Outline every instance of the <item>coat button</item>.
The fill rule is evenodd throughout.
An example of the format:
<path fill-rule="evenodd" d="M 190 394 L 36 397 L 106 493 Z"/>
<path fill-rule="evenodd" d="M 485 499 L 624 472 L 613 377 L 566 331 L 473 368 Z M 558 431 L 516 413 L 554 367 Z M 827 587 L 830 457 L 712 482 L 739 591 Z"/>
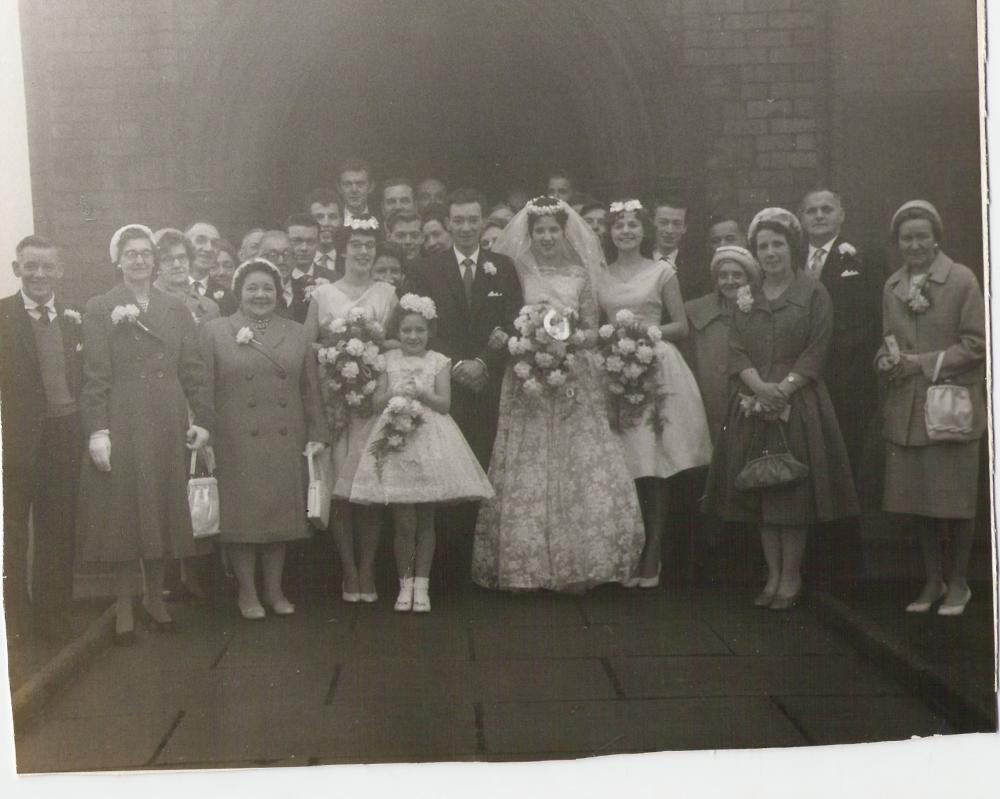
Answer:
<path fill-rule="evenodd" d="M 145 380 L 147 376 L 146 375 L 145 373 L 140 373 L 140 379 L 141 379 Z"/>
<path fill-rule="evenodd" d="M 157 378 L 163 379 L 162 378 L 164 377 L 164 373 L 162 370 L 158 370 L 156 374 Z"/>
<path fill-rule="evenodd" d="M 282 427 L 280 428 L 279 429 L 279 434 L 283 436 L 285 436 L 289 433 L 287 427 Z"/>
<path fill-rule="evenodd" d="M 253 373 L 247 373 L 245 376 L 246 380 L 248 380 L 248 381 L 253 379 Z"/>
<path fill-rule="evenodd" d="M 258 405 L 255 399 L 250 399 L 248 402 L 248 407 L 250 408 L 254 408 Z"/>
<path fill-rule="evenodd" d="M 157 354 L 157 358 L 161 360 L 164 358 L 164 353 L 161 352 Z"/>
<path fill-rule="evenodd" d="M 258 437 L 259 433 L 259 429 L 252 429 L 250 432 L 251 437 Z"/>
<path fill-rule="evenodd" d="M 287 399 L 283 398 L 282 398 L 278 400 L 278 403 L 281 408 L 287 407 L 288 403 Z"/>

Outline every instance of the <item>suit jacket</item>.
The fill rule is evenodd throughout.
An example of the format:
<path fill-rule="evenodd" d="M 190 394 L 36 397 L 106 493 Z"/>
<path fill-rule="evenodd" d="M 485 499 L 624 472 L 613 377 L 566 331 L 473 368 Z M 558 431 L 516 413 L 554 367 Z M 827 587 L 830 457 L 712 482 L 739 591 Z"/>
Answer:
<path fill-rule="evenodd" d="M 523 304 L 523 293 L 513 265 L 506 256 L 480 249 L 470 307 L 466 300 L 460 267 L 452 248 L 443 253 L 430 256 L 409 271 L 404 292 L 411 292 L 434 299 L 438 315 L 437 332 L 429 347 L 452 359 L 455 364 L 462 360 L 479 358 L 485 363 L 493 378 L 499 376 L 506 359 L 506 352 L 489 349 L 487 343 L 492 331 L 498 327 L 512 332 L 512 324 Z M 492 263 L 497 273 L 489 276 L 484 270 L 485 263 Z"/>
<path fill-rule="evenodd" d="M 307 290 L 321 282 L 333 283 L 339 278 L 334 271 L 312 264 L 312 275 L 306 275 L 292 280 L 293 298 L 289 309 L 290 317 L 302 325 L 305 321 L 309 306 L 311 292 Z"/>
<path fill-rule="evenodd" d="M 206 285 L 207 288 L 205 296 L 213 301 L 218 307 L 219 311 L 222 316 L 228 316 L 235 312 L 237 305 L 236 299 L 232 292 L 231 287 L 217 281 L 210 277 L 209 278 Z"/>
<path fill-rule="evenodd" d="M 0 404 L 2 408 L 2 438 L 5 469 L 18 470 L 31 467 L 38 455 L 46 409 L 46 400 L 30 317 L 24 307 L 22 295 L 18 293 L 0 300 Z M 56 298 L 57 319 L 51 323 L 59 325 L 62 335 L 68 388 L 73 398 L 79 401 L 82 381 L 82 335 L 80 318 L 66 315 L 66 307 Z"/>
<path fill-rule="evenodd" d="M 986 349 L 984 299 L 973 272 L 939 252 L 929 271 L 923 292 L 931 304 L 923 313 L 915 314 L 907 303 L 910 288 L 908 271 L 905 266 L 888 277 L 882 296 L 884 335 L 893 334 L 902 352 L 919 355 L 921 372 L 910 376 L 888 381 L 883 414 L 883 437 L 893 443 L 909 446 L 929 445 L 924 419 L 924 405 L 939 352 L 945 352 L 939 379 L 970 387 L 973 405 L 975 433 L 980 436 L 986 429 L 985 363 Z M 883 343 L 879 355 L 887 350 Z"/>

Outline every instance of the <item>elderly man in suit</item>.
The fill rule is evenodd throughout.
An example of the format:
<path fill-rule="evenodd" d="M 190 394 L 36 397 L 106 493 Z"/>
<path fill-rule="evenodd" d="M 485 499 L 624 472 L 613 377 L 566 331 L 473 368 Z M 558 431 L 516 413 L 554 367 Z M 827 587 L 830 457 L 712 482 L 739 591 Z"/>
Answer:
<path fill-rule="evenodd" d="M 871 362 L 879 345 L 880 319 L 879 297 L 882 280 L 863 261 L 856 248 L 843 237 L 841 230 L 846 217 L 841 198 L 836 192 L 821 186 L 804 194 L 799 209 L 799 217 L 809 242 L 802 270 L 824 285 L 831 299 L 834 316 L 833 337 L 825 373 L 825 380 L 836 413 L 856 484 L 861 487 L 860 470 L 866 430 L 877 411 L 876 383 L 872 370 L 860 367 Z M 857 577 L 861 567 L 860 532 L 858 519 L 849 519 L 818 530 L 813 557 L 828 563 L 815 563 L 818 578 Z"/>
<path fill-rule="evenodd" d="M 405 290 L 434 299 L 438 316 L 437 334 L 429 346 L 452 359 L 452 396 L 451 413 L 483 467 L 487 469 L 496 433 L 499 401 L 505 353 L 489 346 L 490 336 L 497 328 L 510 329 L 523 303 L 523 295 L 513 264 L 505 256 L 480 249 L 480 238 L 484 222 L 485 200 L 476 190 L 460 188 L 448 200 L 447 226 L 454 245 L 443 252 L 430 255 L 410 272 Z M 474 528 L 477 503 L 462 505 L 456 513 L 449 513 L 445 526 L 457 532 L 470 533 Z"/>
<path fill-rule="evenodd" d="M 79 405 L 81 382 L 81 314 L 64 306 L 55 293 L 64 274 L 60 249 L 42 236 L 29 236 L 18 243 L 12 269 L 22 286 L 17 293 L 0 301 L 0 399 L 2 406 L 4 525 L 4 595 L 9 636 L 15 640 L 34 628 L 44 636 L 64 639 L 72 632 L 66 616 L 72 596 L 75 508 L 82 447 Z M 29 518 L 33 537 L 33 570 L 28 574 Z"/>

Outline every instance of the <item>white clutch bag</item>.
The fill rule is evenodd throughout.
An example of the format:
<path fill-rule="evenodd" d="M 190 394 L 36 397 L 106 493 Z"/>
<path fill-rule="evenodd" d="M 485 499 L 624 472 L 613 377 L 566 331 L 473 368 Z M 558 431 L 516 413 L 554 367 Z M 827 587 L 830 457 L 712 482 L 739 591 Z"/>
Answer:
<path fill-rule="evenodd" d="M 329 486 L 328 476 L 331 469 L 330 460 L 330 448 L 326 447 L 321 453 L 306 456 L 309 480 L 307 496 L 307 519 L 317 530 L 327 530 L 329 522 L 331 497 Z"/>
<path fill-rule="evenodd" d="M 194 450 L 191 455 L 190 475 L 188 485 L 188 500 L 191 513 L 193 533 L 195 539 L 206 538 L 219 533 L 219 521 L 220 517 L 218 488 L 216 478 L 212 476 L 195 478 L 198 451 Z"/>

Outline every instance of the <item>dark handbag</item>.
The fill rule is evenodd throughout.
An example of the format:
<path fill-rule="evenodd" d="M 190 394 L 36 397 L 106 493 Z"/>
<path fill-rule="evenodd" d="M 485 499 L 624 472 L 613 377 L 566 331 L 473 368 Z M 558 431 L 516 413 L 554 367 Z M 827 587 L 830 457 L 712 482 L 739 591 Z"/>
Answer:
<path fill-rule="evenodd" d="M 809 473 L 808 466 L 796 459 L 790 452 L 783 424 L 779 421 L 774 421 L 778 426 L 785 452 L 771 453 L 765 447 L 759 456 L 748 461 L 737 476 L 735 485 L 738 490 L 749 491 L 788 486 L 805 478 Z M 758 426 L 754 432 L 748 452 L 752 452 L 757 439 Z"/>

